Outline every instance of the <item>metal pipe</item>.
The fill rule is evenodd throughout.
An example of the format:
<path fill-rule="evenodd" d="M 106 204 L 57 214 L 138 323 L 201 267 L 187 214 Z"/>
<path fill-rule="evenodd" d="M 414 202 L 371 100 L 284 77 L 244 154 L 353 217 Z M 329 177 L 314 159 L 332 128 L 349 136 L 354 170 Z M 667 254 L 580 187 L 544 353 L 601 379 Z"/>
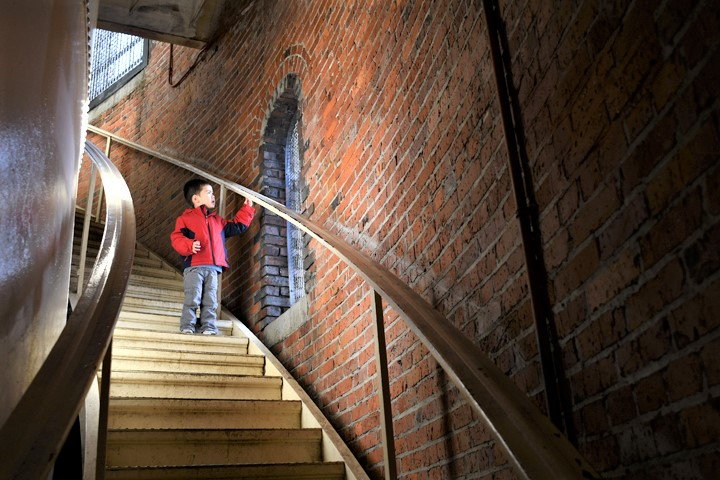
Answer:
<path fill-rule="evenodd" d="M 520 226 L 536 334 L 544 383 L 544 391 L 548 415 L 552 422 L 573 441 L 574 435 L 569 395 L 565 391 L 565 380 L 560 349 L 546 285 L 547 274 L 544 263 L 537 205 L 535 201 L 531 170 L 528 163 L 521 120 L 521 114 L 513 86 L 510 56 L 507 45 L 507 38 L 499 12 L 497 0 L 483 0 L 486 15 L 494 74 L 510 166 L 512 185 Z"/>

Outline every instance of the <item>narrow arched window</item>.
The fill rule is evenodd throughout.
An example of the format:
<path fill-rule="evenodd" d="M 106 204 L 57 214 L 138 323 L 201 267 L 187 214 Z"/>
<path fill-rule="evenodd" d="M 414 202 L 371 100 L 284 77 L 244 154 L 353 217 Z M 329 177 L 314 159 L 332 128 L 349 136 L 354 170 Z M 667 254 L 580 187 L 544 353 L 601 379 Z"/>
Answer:
<path fill-rule="evenodd" d="M 286 206 L 296 212 L 300 212 L 302 207 L 302 193 L 300 179 L 301 166 L 299 146 L 298 119 L 296 115 L 291 122 L 286 142 L 285 165 Z M 305 292 L 303 244 L 303 232 L 288 222 L 287 229 L 287 245 L 288 273 L 290 300 L 291 305 L 304 296 Z"/>

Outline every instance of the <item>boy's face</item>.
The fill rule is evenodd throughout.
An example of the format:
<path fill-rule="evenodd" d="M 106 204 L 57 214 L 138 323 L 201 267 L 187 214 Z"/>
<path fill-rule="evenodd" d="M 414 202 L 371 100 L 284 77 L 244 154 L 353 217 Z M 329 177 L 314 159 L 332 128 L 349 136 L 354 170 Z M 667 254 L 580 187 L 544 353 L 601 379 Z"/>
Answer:
<path fill-rule="evenodd" d="M 192 196 L 192 198 L 194 207 L 197 208 L 198 206 L 205 205 L 209 209 L 215 208 L 215 198 L 212 186 L 208 185 L 203 185 L 199 193 Z"/>

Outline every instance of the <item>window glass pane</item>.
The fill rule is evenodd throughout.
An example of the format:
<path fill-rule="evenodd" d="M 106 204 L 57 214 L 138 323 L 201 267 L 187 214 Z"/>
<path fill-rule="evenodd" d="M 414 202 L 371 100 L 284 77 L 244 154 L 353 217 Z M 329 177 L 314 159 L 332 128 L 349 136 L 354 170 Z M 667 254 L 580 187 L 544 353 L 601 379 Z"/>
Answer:
<path fill-rule="evenodd" d="M 287 207 L 296 212 L 300 211 L 302 202 L 300 186 L 300 161 L 298 139 L 298 123 L 296 118 L 289 129 L 286 145 L 285 163 L 286 167 L 285 177 L 286 185 L 286 201 Z M 290 301 L 292 305 L 305 295 L 303 259 L 303 244 L 302 231 L 296 228 L 288 222 L 287 231 L 288 259 L 288 277 L 290 289 Z"/>
<path fill-rule="evenodd" d="M 92 106 L 113 93 L 143 68 L 147 62 L 147 41 L 142 38 L 125 34 L 95 29 L 93 34 L 90 57 L 89 99 Z"/>

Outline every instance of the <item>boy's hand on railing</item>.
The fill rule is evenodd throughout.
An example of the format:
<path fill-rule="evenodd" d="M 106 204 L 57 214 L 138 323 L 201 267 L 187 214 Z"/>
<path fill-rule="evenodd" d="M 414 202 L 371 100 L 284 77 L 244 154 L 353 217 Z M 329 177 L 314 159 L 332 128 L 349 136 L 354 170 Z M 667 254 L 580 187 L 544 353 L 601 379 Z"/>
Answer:
<path fill-rule="evenodd" d="M 244 205 L 247 205 L 251 207 L 253 206 L 253 201 L 251 199 L 247 198 L 245 198 L 244 203 Z"/>

